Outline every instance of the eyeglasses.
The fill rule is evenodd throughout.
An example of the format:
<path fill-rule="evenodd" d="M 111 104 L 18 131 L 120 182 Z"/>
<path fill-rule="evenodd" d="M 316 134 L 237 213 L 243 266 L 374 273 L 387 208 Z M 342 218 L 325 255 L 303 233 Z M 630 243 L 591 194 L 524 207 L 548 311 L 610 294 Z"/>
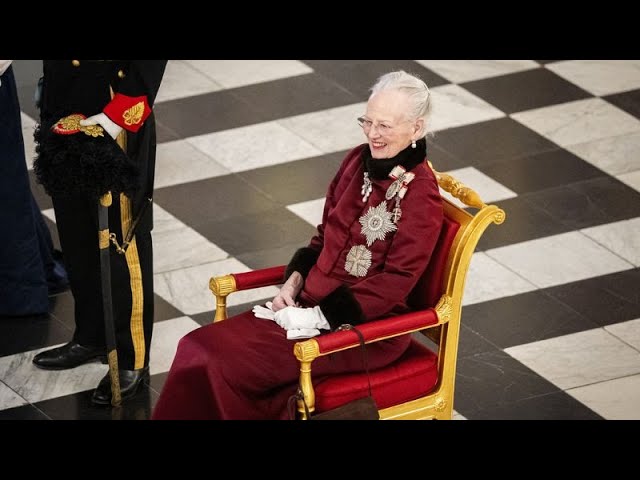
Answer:
<path fill-rule="evenodd" d="M 395 127 L 384 122 L 376 124 L 372 121 L 364 117 L 358 117 L 357 121 L 361 128 L 367 133 L 372 127 L 376 128 L 380 135 L 386 135 L 391 133 Z M 410 120 L 405 121 L 401 123 L 405 123 Z"/>

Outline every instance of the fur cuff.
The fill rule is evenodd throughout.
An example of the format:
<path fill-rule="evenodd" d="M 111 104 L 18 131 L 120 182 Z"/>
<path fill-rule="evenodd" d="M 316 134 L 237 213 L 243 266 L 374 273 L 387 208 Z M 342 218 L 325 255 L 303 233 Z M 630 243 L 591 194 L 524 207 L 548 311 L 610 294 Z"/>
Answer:
<path fill-rule="evenodd" d="M 365 322 L 366 318 L 361 306 L 347 285 L 343 284 L 322 300 L 319 304 L 319 306 L 330 325 L 332 331 L 341 325 L 347 323 L 355 326 Z"/>
<path fill-rule="evenodd" d="M 82 194 L 97 199 L 109 191 L 125 193 L 131 195 L 138 187 L 139 169 L 108 134 L 103 137 L 92 137 L 80 132 L 72 135 L 62 135 L 52 132 L 49 125 L 39 125 L 34 134 L 37 155 L 34 164 L 34 174 L 50 196 Z"/>
<path fill-rule="evenodd" d="M 316 263 L 319 256 L 319 252 L 309 247 L 304 247 L 297 250 L 285 270 L 284 281 L 286 281 L 293 272 L 297 271 L 301 274 L 303 278 L 306 278 L 309 272 Z"/>

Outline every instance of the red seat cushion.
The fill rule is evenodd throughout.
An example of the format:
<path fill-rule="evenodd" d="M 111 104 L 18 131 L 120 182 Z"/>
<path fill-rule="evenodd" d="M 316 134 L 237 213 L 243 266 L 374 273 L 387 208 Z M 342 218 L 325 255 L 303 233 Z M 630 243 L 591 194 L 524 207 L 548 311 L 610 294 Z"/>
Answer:
<path fill-rule="evenodd" d="M 396 362 L 384 368 L 370 372 L 370 379 L 374 397 L 378 408 L 384 408 L 415 399 L 428 394 L 435 386 L 438 378 L 437 371 L 437 355 L 417 341 L 412 339 L 409 348 Z M 337 375 L 320 380 L 314 387 L 316 398 L 315 406 L 318 413 L 335 408 L 353 400 L 369 395 L 367 376 L 366 372 L 361 373 Z"/>

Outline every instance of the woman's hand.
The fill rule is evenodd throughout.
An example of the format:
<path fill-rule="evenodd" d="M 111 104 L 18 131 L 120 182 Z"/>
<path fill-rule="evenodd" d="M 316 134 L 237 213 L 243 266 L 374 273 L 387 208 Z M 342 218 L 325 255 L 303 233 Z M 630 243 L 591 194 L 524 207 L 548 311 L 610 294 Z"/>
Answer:
<path fill-rule="evenodd" d="M 304 281 L 302 276 L 298 271 L 294 271 L 280 289 L 280 292 L 274 297 L 272 309 L 275 312 L 289 306 L 298 306 L 296 299 L 302 288 Z"/>

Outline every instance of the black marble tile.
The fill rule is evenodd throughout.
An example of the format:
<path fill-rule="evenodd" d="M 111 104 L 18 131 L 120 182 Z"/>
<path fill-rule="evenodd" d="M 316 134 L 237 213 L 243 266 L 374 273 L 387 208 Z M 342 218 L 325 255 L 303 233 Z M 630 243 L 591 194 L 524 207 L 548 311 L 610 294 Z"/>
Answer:
<path fill-rule="evenodd" d="M 171 129 L 163 124 L 161 119 L 156 119 L 156 135 L 158 144 L 177 140 L 181 139 L 180 135 L 179 135 Z"/>
<path fill-rule="evenodd" d="M 237 259 L 253 270 L 281 265 L 285 265 L 289 263 L 297 249 L 308 245 L 308 241 L 301 243 L 284 244 L 273 248 L 244 253 L 236 256 Z"/>
<path fill-rule="evenodd" d="M 558 149 L 546 152 L 503 161 L 482 166 L 482 173 L 499 182 L 503 185 L 519 194 L 547 189 L 601 176 L 607 176 L 604 172 L 564 149 Z"/>
<path fill-rule="evenodd" d="M 452 128 L 436 132 L 432 142 L 469 166 L 480 166 L 497 162 L 557 149 L 557 145 L 528 128 L 507 117 L 464 126 Z"/>
<path fill-rule="evenodd" d="M 150 376 L 150 389 L 158 395 L 162 392 L 163 387 L 170 372 L 162 372 L 164 373 L 155 374 Z"/>
<path fill-rule="evenodd" d="M 237 173 L 238 177 L 245 179 L 251 185 L 269 195 L 275 201 L 284 206 L 305 201 L 316 198 L 324 198 L 327 192 L 330 183 L 346 155 L 347 150 L 333 153 L 266 167 Z"/>
<path fill-rule="evenodd" d="M 443 149 L 437 145 L 431 143 L 428 145 L 427 156 L 428 160 L 430 161 L 434 169 L 439 172 L 445 172 L 469 166 L 469 165 Z"/>
<path fill-rule="evenodd" d="M 640 267 L 628 270 L 601 276 L 548 288 L 542 290 L 544 294 L 554 298 L 559 302 L 569 307 L 598 326 L 604 326 L 640 318 Z"/>
<path fill-rule="evenodd" d="M 166 210 L 184 223 L 192 227 L 214 221 L 223 221 L 245 215 L 250 215 L 276 208 L 277 204 L 271 199 L 269 195 L 257 189 L 236 175 L 220 176 L 199 181 L 156 189 L 154 195 L 154 201 L 161 207 Z"/>
<path fill-rule="evenodd" d="M 466 89 L 504 112 L 508 114 L 577 100 L 591 97 L 591 94 L 564 79 L 547 69 L 540 68 L 523 71 L 460 84 Z"/>
<path fill-rule="evenodd" d="M 602 97 L 604 99 L 621 109 L 639 119 L 640 119 L 640 88 L 635 90 L 632 90 Z"/>
<path fill-rule="evenodd" d="M 468 306 L 464 306 L 462 309 L 462 322 L 459 339 L 458 358 L 463 358 L 473 356 L 481 353 L 494 352 L 498 352 L 498 347 L 478 333 L 474 331 L 466 325 L 469 321 L 473 320 L 473 312 L 468 310 Z"/>
<path fill-rule="evenodd" d="M 158 322 L 162 321 L 177 318 L 186 315 L 158 295 L 154 293 L 154 322 Z"/>
<path fill-rule="evenodd" d="M 49 311 L 50 315 L 65 325 L 72 333 L 75 329 L 75 315 L 74 311 L 75 305 L 72 293 L 69 289 L 68 291 L 58 295 L 50 297 L 50 302 Z"/>
<path fill-rule="evenodd" d="M 149 420 L 153 406 L 157 403 L 158 394 L 146 383 L 136 395 L 122 404 L 121 408 L 113 408 L 109 406 L 97 406 L 90 403 L 93 390 L 89 390 L 48 400 L 41 401 L 33 404 L 47 416 L 54 420 Z"/>
<path fill-rule="evenodd" d="M 249 125 L 274 119 L 273 117 L 254 109 L 252 105 L 241 100 L 236 96 L 224 90 L 172 100 L 155 105 L 154 111 L 162 125 L 174 132 L 182 138 L 210 133 Z"/>
<path fill-rule="evenodd" d="M 416 62 L 409 60 L 381 60 L 349 63 L 345 62 L 322 61 L 304 61 L 318 73 L 325 76 L 356 96 L 356 102 L 366 101 L 371 93 L 369 89 L 374 85 L 380 76 L 391 71 L 404 70 L 419 77 L 431 88 L 449 83 L 446 79 Z"/>
<path fill-rule="evenodd" d="M 0 317 L 0 357 L 37 349 L 67 342 L 71 338 L 73 331 L 56 319 L 50 316 L 44 315 L 40 316 L 10 317 Z"/>
<path fill-rule="evenodd" d="M 0 410 L 0 421 L 23 420 L 50 420 L 50 418 L 35 406 L 30 404 L 21 406 L 2 410 Z"/>
<path fill-rule="evenodd" d="M 476 250 L 481 251 L 489 249 L 566 232 L 571 229 L 556 220 L 549 214 L 539 209 L 532 203 L 527 201 L 527 195 L 495 202 L 496 205 L 504 210 L 506 215 L 504 223 L 498 225 L 490 224 L 485 231 L 479 241 Z"/>
<path fill-rule="evenodd" d="M 596 328 L 597 324 L 591 320 L 579 314 L 571 308 L 550 296 L 538 291 L 533 291 L 525 293 L 471 305 L 463 307 L 467 327 L 501 348 L 506 348 Z"/>
<path fill-rule="evenodd" d="M 227 90 L 228 92 L 244 102 L 252 106 L 255 110 L 263 113 L 266 118 L 274 119 L 298 115 L 360 102 L 359 98 L 322 76 L 315 73 L 311 73 Z"/>
<path fill-rule="evenodd" d="M 619 221 L 640 216 L 640 193 L 609 175 L 596 178 L 534 193 L 526 196 L 528 202 L 545 211 L 558 222 L 573 230 Z"/>
<path fill-rule="evenodd" d="M 284 244 L 298 244 L 304 247 L 316 232 L 316 228 L 287 209 L 279 208 L 273 210 L 263 211 L 255 214 L 239 216 L 216 222 L 201 224 L 194 227 L 200 234 L 234 257 L 249 252 L 254 252 L 278 247 Z"/>
<path fill-rule="evenodd" d="M 469 414 L 468 420 L 603 420 L 602 417 L 567 393 L 561 391 L 553 393 L 526 398 L 515 402 L 497 405 L 488 405 L 483 409 Z"/>
<path fill-rule="evenodd" d="M 188 316 L 202 326 L 208 325 L 208 324 L 212 323 L 215 315 L 215 310 L 210 311 L 202 312 L 196 314 L 192 314 Z"/>
<path fill-rule="evenodd" d="M 488 406 L 496 408 L 532 397 L 561 391 L 557 387 L 502 351 L 484 353 L 458 359 L 457 368 L 454 409 L 466 417 L 465 412 L 473 412 Z"/>

